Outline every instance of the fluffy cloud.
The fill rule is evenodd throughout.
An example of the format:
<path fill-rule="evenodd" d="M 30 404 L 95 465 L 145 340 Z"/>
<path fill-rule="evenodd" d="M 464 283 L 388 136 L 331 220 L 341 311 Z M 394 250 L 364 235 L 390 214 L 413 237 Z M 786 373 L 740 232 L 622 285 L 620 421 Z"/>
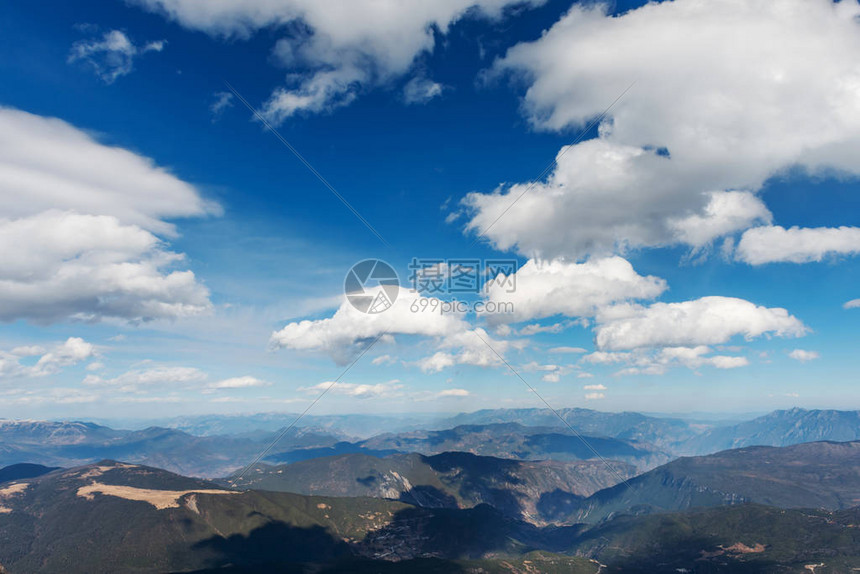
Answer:
<path fill-rule="evenodd" d="M 254 376 L 245 376 L 230 378 L 208 384 L 210 389 L 238 389 L 256 387 L 270 386 L 272 384 L 267 381 L 261 380 L 255 377 Z"/>
<path fill-rule="evenodd" d="M 327 354 L 339 364 L 346 364 L 371 342 L 382 336 L 388 340 L 398 335 L 415 335 L 434 338 L 438 352 L 419 361 L 417 365 L 426 372 L 436 372 L 458 364 L 485 366 L 496 365 L 501 362 L 496 352 L 502 355 L 509 349 L 522 346 L 522 342 L 494 340 L 482 328 L 473 329 L 461 314 L 432 311 L 429 307 L 422 311 L 412 311 L 411 306 L 421 296 L 406 289 L 400 289 L 398 296 L 391 308 L 379 314 L 364 314 L 353 307 L 345 300 L 331 317 L 317 320 L 306 320 L 290 323 L 271 335 L 270 341 L 271 347 L 322 352 Z"/>
<path fill-rule="evenodd" d="M 174 225 L 164 220 L 185 217 L 195 217 L 221 213 L 218 205 L 203 198 L 193 186 L 179 179 L 149 159 L 122 148 L 101 144 L 88 133 L 59 119 L 40 116 L 0 106 L 0 215 L 5 218 L 17 218 L 29 216 L 48 210 L 73 211 L 85 214 L 114 216 L 124 224 L 135 225 L 159 235 L 172 236 L 176 234 Z"/>
<path fill-rule="evenodd" d="M 408 104 L 423 104 L 441 95 L 443 91 L 442 85 L 426 78 L 416 77 L 410 80 L 404 87 L 403 92 L 404 101 Z"/>
<path fill-rule="evenodd" d="M 661 375 L 666 373 L 668 369 L 680 366 L 695 370 L 701 367 L 711 367 L 719 369 L 730 369 L 748 366 L 749 360 L 741 356 L 711 355 L 712 349 L 704 344 L 694 347 L 666 347 L 658 349 L 649 348 L 637 349 L 631 352 L 605 352 L 599 351 L 583 357 L 582 362 L 589 364 L 612 365 L 619 365 L 623 367 L 614 374 L 618 375 Z M 602 387 L 602 385 L 585 385 L 585 389 Z"/>
<path fill-rule="evenodd" d="M 746 300 L 727 297 L 713 296 L 676 303 L 656 303 L 646 307 L 638 305 L 621 305 L 603 310 L 597 317 L 596 340 L 597 347 L 605 351 L 622 351 L 650 347 L 696 347 L 703 345 L 725 343 L 737 335 L 750 339 L 767 334 L 784 337 L 804 335 L 808 330 L 801 321 L 783 309 L 758 306 Z"/>
<path fill-rule="evenodd" d="M 687 243 L 697 250 L 721 236 L 770 220 L 770 213 L 754 194 L 769 177 L 795 165 L 810 170 L 833 168 L 858 174 L 860 145 L 860 71 L 852 55 L 860 49 L 860 7 L 854 2 L 833 3 L 829 0 L 787 0 L 783 2 L 748 2 L 741 0 L 680 0 L 649 4 L 613 18 L 603 5 L 576 6 L 537 41 L 516 46 L 494 66 L 495 72 L 523 75 L 528 85 L 524 106 L 535 127 L 556 131 L 579 126 L 599 115 L 635 81 L 602 123 L 599 138 L 560 150 L 554 173 L 523 196 L 505 216 L 497 219 L 529 187 L 517 184 L 490 194 L 471 194 L 463 200 L 472 213 L 467 228 L 484 235 L 500 249 L 515 249 L 530 256 L 579 258 L 631 248 Z"/>
<path fill-rule="evenodd" d="M 88 385 L 105 385 L 115 387 L 122 391 L 129 392 L 136 392 L 141 387 L 187 385 L 203 383 L 207 378 L 207 374 L 199 369 L 192 367 L 168 366 L 157 366 L 152 368 L 138 369 L 133 369 L 113 378 L 106 378 L 96 375 L 88 375 L 83 382 Z"/>
<path fill-rule="evenodd" d="M 458 314 L 447 314 L 429 311 L 413 312 L 410 307 L 420 296 L 402 288 L 392 307 L 382 313 L 366 314 L 355 309 L 345 299 L 332 317 L 318 320 L 306 320 L 290 323 L 271 335 L 270 344 L 275 348 L 284 348 L 325 352 L 340 364 L 344 364 L 368 344 L 382 335 L 418 335 L 443 338 L 468 330 L 468 323 Z"/>
<path fill-rule="evenodd" d="M 471 393 L 467 390 L 454 388 L 455 389 L 447 389 L 439 392 L 437 395 L 438 398 L 455 397 L 461 398 L 470 396 Z"/>
<path fill-rule="evenodd" d="M 381 2 L 374 0 L 354 0 L 347 2 L 332 0 L 248 0 L 243 2 L 183 0 L 134 0 L 148 9 L 164 13 L 184 26 L 217 35 L 248 37 L 257 30 L 272 26 L 283 27 L 287 35 L 278 42 L 274 50 L 274 57 L 292 70 L 287 86 L 276 90 L 263 108 L 271 121 L 279 121 L 301 111 L 319 112 L 350 103 L 365 89 L 407 74 L 420 54 L 433 51 L 435 33 L 445 34 L 452 23 L 466 16 L 499 17 L 507 6 L 539 3 L 543 0 L 456 0 Z"/>
<path fill-rule="evenodd" d="M 843 304 L 843 308 L 846 309 L 860 308 L 860 299 L 853 299 Z"/>
<path fill-rule="evenodd" d="M 860 228 L 852 227 L 826 228 L 803 228 L 793 227 L 788 229 L 778 226 L 764 226 L 747 230 L 742 236 L 734 256 L 739 260 L 754 265 L 778 262 L 806 263 L 821 260 L 827 256 L 844 255 L 854 255 L 860 252 Z"/>
<path fill-rule="evenodd" d="M 374 384 L 358 384 L 338 382 L 325 382 L 309 387 L 301 387 L 297 390 L 309 393 L 319 393 L 324 391 L 330 387 L 329 393 L 343 395 L 355 398 L 363 399 L 378 398 L 394 398 L 403 396 L 402 390 L 403 385 L 396 381 Z"/>
<path fill-rule="evenodd" d="M 607 389 L 607 387 L 602 384 L 592 384 L 588 385 L 584 385 L 583 388 L 585 390 L 602 391 Z"/>
<path fill-rule="evenodd" d="M 498 340 L 494 339 L 482 328 L 476 328 L 461 331 L 445 337 L 437 344 L 441 350 L 430 356 L 418 361 L 417 365 L 425 372 L 437 372 L 456 365 L 468 365 L 486 367 L 503 365 L 502 357 L 511 349 L 520 348 L 525 344 L 521 341 Z"/>
<path fill-rule="evenodd" d="M 56 374 L 66 367 L 75 365 L 96 355 L 96 350 L 93 345 L 78 337 L 70 337 L 65 342 L 57 344 L 48 349 L 38 346 L 27 346 L 15 348 L 8 352 L 0 351 L 0 378 L 41 377 Z M 24 364 L 20 359 L 35 356 L 39 357 L 33 365 Z"/>
<path fill-rule="evenodd" d="M 579 347 L 559 346 L 561 347 L 554 347 L 549 349 L 549 353 L 563 354 L 568 353 L 579 354 L 583 354 L 587 352 L 587 350 L 583 348 Z"/>
<path fill-rule="evenodd" d="M 794 349 L 789 353 L 789 357 L 795 360 L 802 362 L 806 362 L 820 358 L 820 354 L 815 351 L 811 351 L 800 349 Z"/>
<path fill-rule="evenodd" d="M 118 30 L 112 30 L 107 32 L 99 39 L 82 40 L 74 43 L 68 57 L 69 63 L 84 62 L 92 69 L 101 80 L 108 84 L 112 84 L 117 78 L 131 73 L 135 59 L 148 52 L 158 52 L 163 51 L 166 41 L 153 41 L 141 46 L 135 45 L 126 34 Z"/>
<path fill-rule="evenodd" d="M 495 321 L 507 321 L 516 322 L 558 315 L 574 317 L 591 316 L 601 307 L 621 301 L 655 298 L 666 289 L 666 283 L 662 279 L 651 276 L 644 277 L 636 273 L 631 264 L 620 256 L 601 259 L 594 259 L 580 264 L 557 261 L 545 262 L 531 260 L 518 269 L 516 276 L 516 290 L 509 293 L 505 281 L 493 281 L 487 289 L 488 301 L 496 303 L 509 302 L 513 304 L 513 312 L 508 314 L 489 314 L 488 319 Z"/>
<path fill-rule="evenodd" d="M 100 144 L 86 133 L 58 119 L 46 118 L 7 108 L 0 108 L 0 297 L 0 321 L 26 318 L 46 323 L 70 318 L 91 320 L 110 317 L 134 320 L 194 315 L 211 309 L 207 289 L 197 281 L 192 271 L 175 269 L 183 262 L 183 255 L 172 252 L 158 235 L 174 237 L 177 229 L 165 219 L 218 213 L 218 206 L 203 199 L 191 185 L 184 183 L 148 159 L 123 149 Z"/>
<path fill-rule="evenodd" d="M 606 398 L 604 393 L 591 392 L 593 393 L 586 393 L 583 397 L 587 400 L 598 400 Z"/>

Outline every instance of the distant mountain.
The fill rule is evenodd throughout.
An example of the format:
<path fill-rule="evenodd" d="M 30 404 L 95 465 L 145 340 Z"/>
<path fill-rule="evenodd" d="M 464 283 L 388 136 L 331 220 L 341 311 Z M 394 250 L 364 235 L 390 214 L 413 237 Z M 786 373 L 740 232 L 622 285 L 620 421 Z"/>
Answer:
<path fill-rule="evenodd" d="M 844 509 L 860 505 L 860 442 L 836 443 L 830 441 L 781 447 L 749 447 L 706 456 L 681 458 L 608 489 L 600 491 L 583 501 L 579 509 L 569 519 L 573 521 L 597 522 L 620 513 L 638 514 L 754 502 L 782 508 L 803 508 Z"/>
<path fill-rule="evenodd" d="M 749 446 L 786 446 L 808 442 L 828 440 L 833 441 L 847 441 L 860 440 L 860 411 L 816 410 L 795 409 L 779 410 L 746 422 L 710 429 L 699 435 L 675 445 L 674 449 L 683 454 L 706 454 L 724 450 Z"/>
<path fill-rule="evenodd" d="M 18 421 L 1 420 L 0 425 L 0 464 L 4 465 L 27 462 L 51 466 L 72 467 L 106 458 L 126 460 L 168 469 L 185 474 L 200 476 L 224 476 L 243 466 L 271 442 L 275 434 L 269 433 L 254 437 L 215 436 L 209 437 L 196 437 L 180 431 L 156 427 L 135 431 L 117 430 L 91 423 L 74 422 Z M 337 443 L 338 437 L 305 429 L 294 429 L 279 441 L 280 445 L 295 448 L 325 447 Z"/>
<path fill-rule="evenodd" d="M 568 544 L 575 529 L 541 529 L 506 517 L 486 504 L 468 510 L 416 508 L 399 502 L 367 498 L 308 497 L 290 493 L 226 490 L 211 482 L 187 478 L 153 468 L 105 461 L 6 485 L 0 491 L 0 563 L 11 572 L 82 574 L 125 572 L 152 573 L 187 571 L 319 572 L 324 569 L 341 572 L 378 572 L 388 568 L 380 559 L 415 561 L 401 564 L 400 572 L 503 572 L 504 557 L 548 566 L 545 572 L 597 572 L 597 565 L 584 558 L 544 554 L 534 555 L 534 562 L 522 556 L 531 550 L 558 548 Z M 231 564 L 234 570 L 219 570 Z"/>
<path fill-rule="evenodd" d="M 688 440 L 702 431 L 702 425 L 694 425 L 678 418 L 668 418 L 649 416 L 633 412 L 612 413 L 580 408 L 563 408 L 556 411 L 562 418 L 578 432 L 586 435 L 608 437 L 651 444 L 661 448 Z M 554 412 L 548 409 L 530 408 L 528 409 L 488 409 L 459 415 L 439 421 L 440 428 L 447 428 L 462 425 L 484 425 L 498 423 L 516 423 L 526 426 L 557 427 L 566 428 Z"/>
<path fill-rule="evenodd" d="M 20 463 L 0 468 L 0 483 L 17 480 L 37 477 L 59 469 L 59 467 L 49 467 L 37 464 L 24 463 Z"/>
<path fill-rule="evenodd" d="M 508 516 L 541 525 L 555 522 L 569 514 L 571 505 L 586 496 L 633 476 L 634 468 L 624 463 L 595 461 L 521 461 L 481 456 L 460 452 L 448 452 L 433 456 L 416 454 L 396 455 L 380 458 L 363 454 L 351 454 L 320 458 L 278 466 L 261 465 L 251 469 L 238 481 L 220 481 L 242 488 L 282 491 L 310 495 L 387 498 L 430 508 L 468 508 L 483 504 L 489 504 Z"/>
<path fill-rule="evenodd" d="M 426 413 L 391 415 L 346 414 L 342 415 L 307 415 L 301 418 L 299 428 L 326 433 L 344 439 L 362 439 L 385 432 L 399 432 L 421 428 L 435 428 L 440 416 Z M 204 415 L 180 417 L 155 421 L 156 425 L 183 431 L 198 436 L 205 436 L 259 432 L 274 432 L 287 426 L 297 419 L 298 413 L 258 413 L 246 415 Z"/>
<path fill-rule="evenodd" d="M 266 462 L 285 463 L 338 454 L 361 453 L 377 456 L 415 452 L 427 455 L 458 451 L 484 456 L 525 460 L 537 460 L 550 459 L 562 461 L 607 459 L 625 462 L 641 469 L 652 468 L 671 459 L 670 455 L 648 444 L 608 437 L 578 436 L 565 427 L 529 427 L 515 423 L 464 425 L 441 431 L 424 430 L 395 434 L 382 434 L 363 441 L 339 443 L 323 449 L 297 449 L 275 453 L 267 457 Z"/>

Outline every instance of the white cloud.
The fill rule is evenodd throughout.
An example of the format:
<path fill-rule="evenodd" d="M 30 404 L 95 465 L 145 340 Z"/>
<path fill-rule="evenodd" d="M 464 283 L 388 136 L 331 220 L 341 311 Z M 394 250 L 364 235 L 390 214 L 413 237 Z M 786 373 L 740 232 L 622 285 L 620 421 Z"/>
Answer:
<path fill-rule="evenodd" d="M 782 2 L 747 2 L 740 0 L 680 0 L 649 4 L 619 16 L 608 16 L 604 4 L 577 5 L 538 40 L 514 46 L 494 67 L 495 72 L 522 75 L 528 86 L 523 104 L 535 127 L 554 131 L 575 128 L 598 116 L 635 81 L 601 124 L 600 137 L 560 151 L 554 173 L 530 190 L 502 219 L 496 220 L 528 186 L 514 185 L 490 194 L 469 194 L 464 201 L 472 217 L 466 228 L 483 233 L 498 249 L 516 249 L 527 256 L 579 258 L 633 248 L 688 243 L 696 250 L 722 236 L 771 219 L 767 208 L 754 195 L 768 178 L 792 167 L 860 172 L 860 106 L 857 102 L 860 77 L 853 54 L 860 51 L 858 3 L 823 0 L 786 0 Z"/>
<path fill-rule="evenodd" d="M 587 353 L 586 349 L 579 347 L 559 346 L 561 347 L 554 347 L 549 349 L 549 353 L 565 354 L 569 353 L 574 354 L 582 354 Z"/>
<path fill-rule="evenodd" d="M 48 211 L 30 217 L 0 221 L 0 320 L 8 322 L 23 317 L 42 324 L 64 319 L 90 320 L 111 317 L 133 320 L 190 316 L 206 312 L 211 308 L 208 289 L 197 281 L 193 271 L 172 270 L 185 257 L 165 249 L 159 238 L 138 227 L 122 225 L 115 217 Z"/>
<path fill-rule="evenodd" d="M 577 378 L 581 378 L 585 379 L 589 378 L 593 378 L 594 376 L 593 374 L 586 372 L 582 372 L 577 375 Z"/>
<path fill-rule="evenodd" d="M 594 392 L 592 393 L 586 393 L 584 397 L 587 400 L 598 400 L 606 398 L 605 397 L 605 393 L 600 393 Z"/>
<path fill-rule="evenodd" d="M 286 35 L 276 44 L 274 57 L 291 70 L 287 87 L 277 89 L 263 108 L 270 120 L 278 121 L 300 112 L 318 112 L 349 104 L 365 89 L 388 82 L 409 72 L 418 56 L 433 51 L 436 34 L 445 34 L 453 23 L 467 16 L 499 17 L 507 6 L 525 4 L 539 4 L 542 0 L 454 0 L 383 2 L 372 0 L 354 0 L 347 2 L 332 0 L 248 0 L 241 2 L 182 0 L 135 0 L 141 6 L 163 13 L 184 26 L 217 35 L 246 37 L 263 28 L 282 27 Z"/>
<path fill-rule="evenodd" d="M 69 337 L 65 342 L 56 344 L 47 349 L 39 346 L 31 346 L 17 347 L 8 352 L 0 351 L 0 379 L 43 377 L 59 373 L 63 368 L 75 365 L 94 357 L 97 352 L 95 346 L 78 337 Z M 22 364 L 21 358 L 39 356 L 34 365 Z"/>
<path fill-rule="evenodd" d="M 676 303 L 655 303 L 647 307 L 636 305 L 620 305 L 602 310 L 597 316 L 596 343 L 600 350 L 621 351 L 649 347 L 695 347 L 701 345 L 725 343 L 735 336 L 744 336 L 747 340 L 767 334 L 783 337 L 798 337 L 804 335 L 808 330 L 801 321 L 783 309 L 758 306 L 746 300 L 727 297 L 713 296 Z"/>
<path fill-rule="evenodd" d="M 504 302 L 512 303 L 514 312 L 506 314 L 488 314 L 488 320 L 516 322 L 559 315 L 574 317 L 591 316 L 601 307 L 617 302 L 638 299 L 651 299 L 661 294 L 666 288 L 665 280 L 651 276 L 644 277 L 636 273 L 631 264 L 620 256 L 601 259 L 593 259 L 580 264 L 551 261 L 529 260 L 516 271 L 516 290 L 509 293 L 505 281 L 497 279 L 488 285 L 487 294 L 488 301 L 498 304 Z"/>
<path fill-rule="evenodd" d="M 134 225 L 160 235 L 172 236 L 176 234 L 175 226 L 164 220 L 187 217 L 196 217 L 221 213 L 218 205 L 203 198 L 193 186 L 179 179 L 150 159 L 122 148 L 99 143 L 92 135 L 56 118 L 44 117 L 13 109 L 0 107 L 0 183 L 0 217 L 11 218 L 31 216 L 48 210 L 73 211 L 83 214 L 114 216 L 125 225 Z"/>
<path fill-rule="evenodd" d="M 146 158 L 120 148 L 105 146 L 86 133 L 58 119 L 42 117 L 7 108 L 0 108 L 0 311 L 0 320 L 7 321 L 24 318 L 46 323 L 71 318 L 91 320 L 107 317 L 135 320 L 200 314 L 211 310 L 207 289 L 199 283 L 191 271 L 178 270 L 184 255 L 172 252 L 156 234 L 171 237 L 177 233 L 170 219 L 219 213 L 219 206 L 203 199 L 192 186 L 178 179 Z"/>
<path fill-rule="evenodd" d="M 710 198 L 700 214 L 693 214 L 680 219 L 670 220 L 669 225 L 675 229 L 675 236 L 679 241 L 698 248 L 708 244 L 715 238 L 725 236 L 746 229 L 759 222 L 769 223 L 773 216 L 762 201 L 750 192 L 731 191 L 729 192 L 712 192 L 706 195 Z"/>
<path fill-rule="evenodd" d="M 860 308 L 860 299 L 853 299 L 843 304 L 843 308 L 846 309 Z"/>
<path fill-rule="evenodd" d="M 84 62 L 92 69 L 97 76 L 107 84 L 111 84 L 120 77 L 131 73 L 135 59 L 148 52 L 161 52 L 167 41 L 153 41 L 140 46 L 135 45 L 126 34 L 118 30 L 106 31 L 100 39 L 79 40 L 73 44 L 68 57 L 68 63 Z"/>
<path fill-rule="evenodd" d="M 711 355 L 712 349 L 704 344 L 694 347 L 666 347 L 658 349 L 637 349 L 631 352 L 597 352 L 583 357 L 582 362 L 589 364 L 611 365 L 615 364 L 626 365 L 614 375 L 663 375 L 671 368 L 680 366 L 695 370 L 701 367 L 710 367 L 720 369 L 732 369 L 746 366 L 750 363 L 747 358 L 742 356 Z M 593 385 L 587 385 L 586 389 Z"/>
<path fill-rule="evenodd" d="M 437 393 L 437 398 L 456 397 L 467 397 L 471 394 L 468 390 L 455 388 L 453 389 L 446 389 Z"/>
<path fill-rule="evenodd" d="M 232 92 L 221 91 L 214 94 L 214 100 L 210 106 L 209 109 L 212 116 L 212 121 L 214 122 L 220 119 L 224 112 L 226 110 L 234 105 L 233 103 L 234 95 Z"/>
<path fill-rule="evenodd" d="M 374 358 L 371 362 L 374 365 L 388 365 L 393 364 L 397 361 L 394 358 L 387 354 L 384 354 Z"/>
<path fill-rule="evenodd" d="M 437 97 L 442 95 L 443 89 L 442 85 L 426 78 L 418 77 L 414 77 L 404 86 L 403 95 L 405 103 L 410 104 L 424 104 Z"/>
<path fill-rule="evenodd" d="M 166 366 L 159 366 L 146 369 L 134 369 L 121 374 L 113 378 L 107 378 L 97 375 L 87 375 L 82 383 L 89 385 L 102 385 L 115 387 L 124 392 L 137 392 L 142 387 L 167 386 L 185 386 L 202 384 L 207 378 L 207 374 L 199 369 L 192 367 Z"/>
<path fill-rule="evenodd" d="M 271 335 L 270 342 L 273 347 L 325 352 L 339 363 L 345 363 L 367 344 L 381 335 L 419 335 L 433 337 L 444 337 L 468 330 L 468 325 L 461 315 L 429 311 L 413 312 L 410 307 L 420 296 L 402 287 L 392 307 L 381 313 L 365 314 L 355 309 L 345 299 L 332 317 L 318 320 L 304 320 L 290 323 Z"/>
<path fill-rule="evenodd" d="M 747 230 L 742 236 L 735 255 L 738 260 L 754 265 L 779 262 L 804 263 L 823 260 L 826 256 L 845 255 L 855 255 L 860 252 L 860 228 L 852 227 L 826 228 L 803 228 L 793 227 L 788 229 L 778 226 L 764 226 Z"/>
<path fill-rule="evenodd" d="M 482 327 L 458 332 L 447 336 L 438 342 L 438 346 L 441 350 L 430 356 L 418 361 L 417 365 L 425 372 L 437 372 L 455 365 L 468 365 L 484 367 L 499 366 L 503 364 L 502 358 L 509 350 L 523 347 L 523 341 L 499 340 L 493 339 Z"/>
<path fill-rule="evenodd" d="M 237 389 L 255 387 L 271 386 L 271 383 L 251 376 L 245 376 L 230 378 L 208 384 L 208 387 L 212 389 Z"/>
<path fill-rule="evenodd" d="M 820 358 L 820 354 L 815 351 L 811 351 L 800 349 L 794 349 L 789 353 L 789 357 L 795 360 L 802 362 L 806 362 Z"/>
<path fill-rule="evenodd" d="M 589 385 L 584 385 L 583 388 L 585 390 L 602 391 L 608 389 L 602 384 L 591 384 Z"/>
<path fill-rule="evenodd" d="M 402 391 L 403 385 L 396 381 L 373 384 L 359 384 L 336 382 L 325 382 L 309 387 L 301 387 L 297 390 L 309 393 L 318 393 L 324 391 L 330 387 L 329 393 L 343 395 L 361 399 L 378 398 L 395 398 L 403 395 Z"/>
<path fill-rule="evenodd" d="M 352 307 L 348 301 L 344 301 L 331 317 L 318 320 L 306 320 L 290 323 L 271 335 L 270 343 L 273 348 L 283 348 L 326 353 L 339 364 L 345 364 L 367 345 L 381 336 L 389 341 L 400 335 L 414 335 L 433 338 L 437 353 L 420 360 L 416 363 L 424 372 L 436 372 L 458 364 L 484 366 L 497 365 L 501 362 L 495 351 L 502 355 L 509 349 L 522 346 L 522 342 L 495 340 L 483 329 L 473 329 L 461 314 L 433 311 L 429 307 L 422 311 L 411 311 L 412 304 L 420 298 L 419 294 L 401 288 L 392 307 L 383 312 L 375 314 L 365 314 Z M 486 343 L 493 345 L 491 350 Z"/>

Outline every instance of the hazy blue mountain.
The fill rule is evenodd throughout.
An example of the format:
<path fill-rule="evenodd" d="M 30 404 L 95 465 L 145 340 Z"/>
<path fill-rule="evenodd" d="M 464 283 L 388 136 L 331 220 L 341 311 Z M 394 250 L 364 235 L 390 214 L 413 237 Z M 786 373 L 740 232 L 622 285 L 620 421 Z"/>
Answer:
<path fill-rule="evenodd" d="M 779 410 L 746 422 L 710 429 L 699 435 L 678 443 L 673 449 L 682 454 L 706 454 L 729 449 L 758 445 L 767 446 L 787 446 L 801 443 L 827 440 L 832 441 L 847 441 L 860 440 L 860 411 L 816 410 L 795 409 Z"/>
<path fill-rule="evenodd" d="M 414 452 L 427 455 L 458 451 L 484 456 L 526 460 L 537 460 L 548 459 L 565 461 L 606 459 L 626 462 L 641 470 L 655 467 L 671 459 L 670 455 L 649 444 L 602 436 L 578 436 L 565 427 L 537 427 L 525 426 L 515 423 L 465 425 L 443 430 L 423 430 L 401 433 L 385 433 L 360 442 L 345 442 L 319 449 L 295 449 L 278 452 L 267 457 L 266 462 L 285 463 L 338 454 L 361 453 L 377 456 Z"/>
<path fill-rule="evenodd" d="M 586 435 L 610 437 L 647 443 L 662 447 L 689 439 L 701 431 L 701 425 L 696 426 L 677 418 L 664 418 L 649 416 L 633 412 L 612 413 L 580 408 L 563 408 L 557 410 L 558 414 L 578 432 Z M 464 413 L 439 422 L 447 428 L 462 425 L 481 425 L 497 423 L 516 423 L 526 426 L 566 427 L 550 409 L 529 408 L 527 409 L 489 409 L 468 413 Z"/>
<path fill-rule="evenodd" d="M 18 421 L 0 421 L 0 464 L 5 465 L 26 462 L 50 466 L 71 467 L 107 458 L 124 460 L 151 465 L 194 476 L 224 476 L 245 465 L 267 446 L 275 436 L 272 432 L 256 437 L 239 436 L 220 436 L 198 437 L 177 430 L 154 427 L 136 431 L 117 430 L 91 423 L 72 422 Z M 279 444 L 294 448 L 310 448 L 328 446 L 338 442 L 338 437 L 305 429 L 294 429 L 284 437 Z"/>
<path fill-rule="evenodd" d="M 260 465 L 252 468 L 238 480 L 218 481 L 235 487 L 292 492 L 308 495 L 337 496 L 366 496 L 399 500 L 425 507 L 469 508 L 483 503 L 489 504 L 509 516 L 536 524 L 548 524 L 568 516 L 572 503 L 634 475 L 634 468 L 624 463 L 612 462 L 609 466 L 601 461 L 522 461 L 479 456 L 461 452 L 448 452 L 433 456 L 416 454 L 396 455 L 380 458 L 363 454 L 351 454 L 320 458 L 278 466 Z"/>
<path fill-rule="evenodd" d="M 583 501 L 578 510 L 569 517 L 571 521 L 597 522 L 620 513 L 647 513 L 746 503 L 758 503 L 781 508 L 818 508 L 836 510 L 860 506 L 860 441 L 843 443 L 827 442 L 808 443 L 783 447 L 749 447 L 705 456 L 680 458 L 613 487 L 600 491 Z"/>

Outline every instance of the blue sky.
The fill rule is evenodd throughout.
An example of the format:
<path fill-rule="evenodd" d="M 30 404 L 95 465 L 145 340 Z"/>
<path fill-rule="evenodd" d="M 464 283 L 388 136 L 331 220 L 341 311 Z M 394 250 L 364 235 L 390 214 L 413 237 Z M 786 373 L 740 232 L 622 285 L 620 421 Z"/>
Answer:
<path fill-rule="evenodd" d="M 315 408 L 315 412 L 463 411 L 482 408 L 542 406 L 499 356 L 557 407 L 658 411 L 761 411 L 792 406 L 860 408 L 854 385 L 856 332 L 859 267 L 860 69 L 850 56 L 860 42 L 856 2 L 743 3 L 684 0 L 652 6 L 457 0 L 419 9 L 358 7 L 341 17 L 326 2 L 248 2 L 240 8 L 181 0 L 140 0 L 132 2 L 37 2 L 6 7 L 0 17 L 0 124 L 0 229 L 7 272 L 0 279 L 0 417 L 151 417 L 175 414 L 301 410 L 377 337 L 382 336 Z M 378 257 L 394 265 L 404 283 L 411 258 L 515 258 L 520 264 L 516 294 L 490 293 L 487 300 L 514 302 L 514 315 L 415 316 L 406 305 L 415 295 L 402 291 L 398 306 L 373 318 L 355 313 L 343 299 L 343 279 L 353 262 Z M 384 245 L 238 101 L 227 82 L 263 114 L 387 241 Z M 548 176 L 528 187 L 556 157 Z M 524 191 L 523 199 L 489 226 Z M 582 131 L 596 117 L 601 127 Z"/>

